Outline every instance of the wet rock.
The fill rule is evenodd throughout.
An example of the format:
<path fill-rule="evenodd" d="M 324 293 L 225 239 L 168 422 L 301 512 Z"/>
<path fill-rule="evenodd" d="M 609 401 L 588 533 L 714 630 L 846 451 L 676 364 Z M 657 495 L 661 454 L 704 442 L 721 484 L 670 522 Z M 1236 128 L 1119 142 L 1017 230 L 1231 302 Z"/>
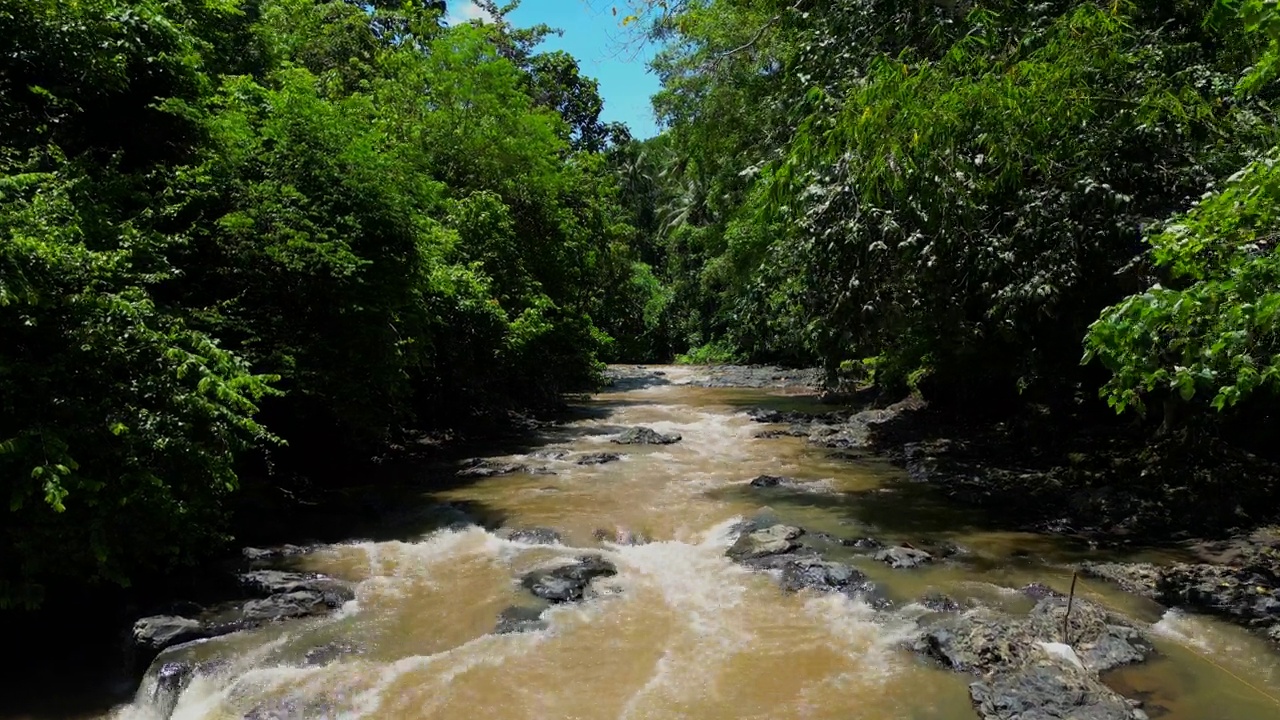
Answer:
<path fill-rule="evenodd" d="M 1063 718 L 1074 720 L 1136 720 L 1146 715 L 1130 706 L 1125 700 L 1090 674 L 1065 661 L 1047 658 L 1010 672 L 998 674 L 970 685 L 970 695 L 975 708 L 982 720 L 1052 720 Z"/>
<path fill-rule="evenodd" d="M 525 464 L 508 462 L 497 460 L 478 458 L 467 461 L 466 466 L 456 474 L 460 477 L 469 478 L 485 478 L 528 471 L 529 467 Z"/>
<path fill-rule="evenodd" d="M 796 424 L 784 429 L 776 429 L 760 431 L 753 436 L 760 439 L 775 439 L 783 437 L 796 437 L 807 438 L 810 434 L 809 426 Z"/>
<path fill-rule="evenodd" d="M 1254 566 L 1236 567 L 1206 564 L 1189 564 L 1170 567 L 1161 572 L 1157 582 L 1157 600 L 1166 605 L 1183 607 L 1224 616 L 1249 627 L 1268 627 L 1280 622 L 1280 582 L 1275 567 Z"/>
<path fill-rule="evenodd" d="M 529 573 L 522 578 L 522 585 L 536 596 L 554 603 L 572 602 L 583 599 L 586 590 L 591 581 L 598 577 L 612 576 L 616 574 L 616 566 L 597 556 L 585 556 L 579 558 L 575 563 L 547 570 L 540 570 Z"/>
<path fill-rule="evenodd" d="M 493 634 L 511 634 L 515 633 L 539 631 L 547 628 L 547 624 L 541 617 L 542 609 L 529 607 L 513 606 L 505 609 L 500 613 Z"/>
<path fill-rule="evenodd" d="M 273 570 L 257 570 L 240 574 L 238 578 L 243 587 L 252 592 L 266 595 L 287 594 L 301 592 L 317 594 L 328 608 L 337 608 L 356 597 L 352 584 L 328 576 L 312 573 L 302 573 Z"/>
<path fill-rule="evenodd" d="M 270 560 L 303 555 L 313 551 L 317 547 L 313 545 L 303 546 L 290 544 L 286 544 L 281 546 L 265 548 L 246 547 L 242 549 L 242 555 L 251 562 Z"/>
<path fill-rule="evenodd" d="M 1061 593 L 1048 586 L 1041 583 L 1031 583 L 1019 589 L 1020 593 L 1032 599 L 1039 601 L 1047 598 L 1058 597 L 1063 597 Z"/>
<path fill-rule="evenodd" d="M 575 460 L 575 464 L 583 466 L 596 465 L 604 464 L 621 460 L 623 455 L 616 453 L 602 452 L 586 453 L 580 456 Z"/>
<path fill-rule="evenodd" d="M 739 539 L 727 552 L 730 557 L 740 561 L 787 553 L 799 548 L 799 543 L 793 542 L 805 532 L 798 527 L 776 524 L 761 529 L 745 533 Z"/>
<path fill-rule="evenodd" d="M 750 481 L 750 486 L 757 488 L 774 488 L 782 486 L 788 486 L 796 484 L 796 480 L 788 477 L 771 475 L 760 475 Z"/>
<path fill-rule="evenodd" d="M 1051 597 L 1040 601 L 1027 617 L 1019 618 L 987 608 L 980 608 L 944 620 L 925 629 L 913 644 L 915 650 L 956 671 L 982 673 L 1002 671 L 1023 666 L 1036 656 L 1042 643 L 1061 643 L 1067 598 Z M 1089 601 L 1078 598 L 1073 604 L 1068 629 L 1068 642 L 1088 672 L 1097 673 L 1146 659 L 1153 651 L 1152 647 L 1137 629 L 1122 618 Z"/>
<path fill-rule="evenodd" d="M 1154 565 L 1146 563 L 1103 563 L 1085 562 L 1080 565 L 1080 574 L 1087 578 L 1100 579 L 1114 583 L 1124 591 L 1152 599 L 1156 599 L 1159 595 L 1157 588 L 1161 575 L 1161 569 Z"/>
<path fill-rule="evenodd" d="M 669 445 L 681 441 L 682 436 L 675 433 L 663 434 L 646 427 L 635 427 L 625 431 L 620 435 L 611 439 L 611 443 L 623 445 Z"/>
<path fill-rule="evenodd" d="M 531 544 L 562 544 L 562 538 L 558 532 L 550 528 L 504 529 L 498 531 L 497 536 L 510 541 Z"/>
<path fill-rule="evenodd" d="M 864 551 L 876 551 L 884 548 L 884 543 L 877 539 L 870 537 L 865 537 L 861 538 L 849 538 L 840 540 L 841 545 Z"/>
<path fill-rule="evenodd" d="M 1066 629 L 1066 638 L 1062 636 L 1069 599 L 1060 596 L 1042 599 L 1028 615 L 1029 631 L 1044 642 L 1066 642 L 1074 649 L 1085 668 L 1098 674 L 1118 667 L 1143 661 L 1154 652 L 1153 647 L 1136 628 L 1119 616 L 1090 601 L 1077 598 L 1072 602 Z"/>
<path fill-rule="evenodd" d="M 787 562 L 782 568 L 781 581 L 783 588 L 792 591 L 807 589 L 822 591 L 842 591 L 860 588 L 867 584 L 866 575 L 855 568 L 844 564 L 813 559 L 795 559 Z"/>
<path fill-rule="evenodd" d="M 887 564 L 896 569 L 911 569 L 932 562 L 933 556 L 929 553 L 919 549 L 907 546 L 898 546 L 879 551 L 874 555 L 874 559 Z"/>
<path fill-rule="evenodd" d="M 961 606 L 959 602 L 947 595 L 939 593 L 929 593 L 922 597 L 919 602 L 930 611 L 940 613 L 952 613 L 961 611 Z"/>
<path fill-rule="evenodd" d="M 201 621 L 183 617 L 162 615 L 142 618 L 134 623 L 132 631 L 133 644 L 143 653 L 153 657 L 164 649 L 193 640 L 211 637 L 211 631 Z"/>
<path fill-rule="evenodd" d="M 156 672 L 155 681 L 151 689 L 150 705 L 159 718 L 169 718 L 176 707 L 182 693 L 190 683 L 195 673 L 195 667 L 189 662 L 167 662 Z"/>
<path fill-rule="evenodd" d="M 334 606 L 327 602 L 325 595 L 316 591 L 300 590 L 248 601 L 241 608 L 241 626 L 250 627 L 285 620 L 320 615 L 332 610 Z"/>
<path fill-rule="evenodd" d="M 314 667 L 327 665 L 350 655 L 364 653 L 364 648 L 358 644 L 342 641 L 336 641 L 315 647 L 306 652 L 303 659 L 304 665 Z"/>

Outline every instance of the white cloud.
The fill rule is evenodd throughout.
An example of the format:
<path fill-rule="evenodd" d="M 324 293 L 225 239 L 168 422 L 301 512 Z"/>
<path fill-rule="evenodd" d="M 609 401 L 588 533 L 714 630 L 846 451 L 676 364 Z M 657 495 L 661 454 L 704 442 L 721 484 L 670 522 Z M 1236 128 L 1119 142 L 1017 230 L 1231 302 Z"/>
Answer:
<path fill-rule="evenodd" d="M 450 25 L 455 25 L 478 19 L 484 22 L 492 22 L 493 18 L 488 12 L 479 7 L 470 0 L 466 2 L 459 7 L 453 7 L 448 14 L 447 20 Z M 454 2 L 448 3 L 452 6 Z"/>

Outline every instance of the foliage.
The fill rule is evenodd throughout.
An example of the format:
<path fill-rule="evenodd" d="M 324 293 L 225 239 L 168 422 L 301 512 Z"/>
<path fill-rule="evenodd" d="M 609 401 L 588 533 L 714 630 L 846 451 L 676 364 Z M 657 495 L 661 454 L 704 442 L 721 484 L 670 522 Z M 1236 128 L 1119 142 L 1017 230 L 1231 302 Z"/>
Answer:
<path fill-rule="evenodd" d="M 460 425 L 477 416 L 555 403 L 563 391 L 595 382 L 601 352 L 643 352 L 660 328 L 667 295 L 634 250 L 605 149 L 625 132 L 600 123 L 598 88 L 567 55 L 536 50 L 550 28 L 514 28 L 496 6 L 497 23 L 443 27 L 444 3 L 176 0 L 0 1 L 0 181 L 0 398 L 9 412 L 0 422 L 0 488 L 10 500 L 0 539 L 0 605 L 35 604 L 50 587 L 101 581 L 121 583 L 206 556 L 223 542 L 231 492 L 241 482 L 279 482 L 269 472 L 315 471 L 378 452 L 404 428 Z"/>
<path fill-rule="evenodd" d="M 1272 395 L 1280 378 L 1280 291 L 1280 265 L 1274 247 L 1280 231 L 1280 147 L 1244 166 L 1187 212 L 1157 225 L 1147 236 L 1152 260 L 1162 277 L 1149 288 L 1107 308 L 1086 337 L 1086 363 L 1096 357 L 1113 373 L 1101 393 L 1118 413 L 1130 409 L 1144 413 L 1149 397 L 1223 411 L 1259 395 Z M 1260 60 L 1240 79 L 1239 90 L 1247 94 L 1257 93 L 1274 75 L 1280 53 L 1280 13 L 1273 2 L 1227 3 L 1224 9 L 1238 13 L 1249 31 L 1262 34 L 1267 43 Z"/>

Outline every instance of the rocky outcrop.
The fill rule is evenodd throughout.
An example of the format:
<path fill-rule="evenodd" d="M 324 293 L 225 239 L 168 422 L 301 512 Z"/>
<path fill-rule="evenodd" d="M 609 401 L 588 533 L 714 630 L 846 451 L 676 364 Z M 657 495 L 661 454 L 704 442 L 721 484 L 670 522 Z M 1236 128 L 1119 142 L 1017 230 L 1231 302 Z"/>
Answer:
<path fill-rule="evenodd" d="M 192 605 L 183 612 L 191 616 L 159 615 L 141 618 L 133 624 L 131 636 L 131 655 L 134 666 L 139 670 L 147 667 L 156 656 L 166 649 L 188 642 L 216 637 L 274 622 L 329 613 L 355 597 L 354 588 L 350 584 L 324 575 L 273 570 L 254 570 L 237 575 L 240 585 L 247 594 L 263 596 L 238 603 L 234 602 L 208 608 Z"/>
<path fill-rule="evenodd" d="M 617 570 L 613 564 L 597 556 L 584 556 L 577 559 L 574 563 L 545 570 L 537 570 L 527 574 L 521 579 L 521 584 L 534 595 L 544 600 L 555 603 L 573 602 L 583 599 L 590 583 L 596 578 L 616 575 Z"/>
<path fill-rule="evenodd" d="M 1019 618 L 984 607 L 948 617 L 923 629 L 912 648 L 955 671 L 975 674 L 982 678 L 969 687 L 975 709 L 984 720 L 1049 720 L 1056 717 L 1086 720 L 1137 720 L 1146 716 L 1098 680 L 1098 674 L 1123 665 L 1142 661 L 1153 653 L 1153 648 L 1134 626 L 1091 601 L 1078 599 L 1073 603 L 1063 638 L 1063 624 L 1067 614 L 1067 598 L 1058 596 L 1042 599 L 1026 617 Z"/>
<path fill-rule="evenodd" d="M 1246 549 L 1246 557 L 1236 559 L 1241 565 L 1228 565 L 1211 563 L 1180 563 L 1162 567 L 1144 563 L 1084 563 L 1080 569 L 1082 575 L 1111 581 L 1125 591 L 1155 600 L 1162 605 L 1219 616 L 1263 633 L 1274 641 L 1280 642 L 1280 566 L 1263 545 Z"/>
<path fill-rule="evenodd" d="M 682 441 L 682 436 L 676 433 L 664 434 L 647 427 L 634 427 L 626 430 L 619 435 L 611 439 L 611 443 L 623 445 L 668 445 Z"/>
<path fill-rule="evenodd" d="M 621 460 L 623 456 L 619 453 L 601 452 L 587 453 L 580 456 L 574 461 L 576 465 L 585 466 L 604 464 Z"/>

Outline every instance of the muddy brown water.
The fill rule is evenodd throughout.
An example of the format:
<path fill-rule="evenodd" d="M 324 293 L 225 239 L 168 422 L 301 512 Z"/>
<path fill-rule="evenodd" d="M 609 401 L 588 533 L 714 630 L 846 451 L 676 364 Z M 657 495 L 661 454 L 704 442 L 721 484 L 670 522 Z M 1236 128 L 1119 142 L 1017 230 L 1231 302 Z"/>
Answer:
<path fill-rule="evenodd" d="M 477 526 L 391 540 L 333 545 L 300 559 L 297 566 L 357 582 L 357 598 L 336 615 L 217 638 L 168 655 L 215 661 L 215 670 L 196 679 L 181 695 L 171 717 L 181 720 L 244 718 L 432 718 L 577 719 L 586 720 L 798 718 L 854 720 L 967 720 L 974 717 L 966 690 L 971 678 L 937 669 L 901 648 L 927 611 L 911 601 L 929 592 L 1020 610 L 1029 606 L 1013 589 L 1038 581 L 1065 591 L 1070 575 L 1064 564 L 1090 556 L 1089 550 L 1051 537 L 991 530 L 979 515 L 945 504 L 883 462 L 838 460 L 796 438 L 762 439 L 744 411 L 751 406 L 809 407 L 814 401 L 785 390 L 705 389 L 685 384 L 697 370 L 663 367 L 671 384 L 601 394 L 585 402 L 583 419 L 544 433 L 540 450 L 567 450 L 564 460 L 529 460 L 557 474 L 517 474 L 470 481 L 421 493 L 422 506 L 448 501 L 485 509 L 511 527 L 550 527 L 563 534 L 564 545 L 544 546 L 507 541 Z M 1093 581 L 1078 590 L 1148 625 L 1160 658 L 1107 677 L 1114 688 L 1145 701 L 1152 716 L 1176 720 L 1254 720 L 1280 717 L 1280 656 L 1246 631 L 1210 619 L 1172 613 Z M 844 537 L 952 541 L 970 551 L 963 558 L 912 571 L 896 571 L 849 553 L 848 560 L 882 583 L 897 604 L 886 612 L 840 595 L 785 594 L 768 575 L 745 571 L 724 558 L 734 523 L 767 508 L 786 522 Z M 498 613 L 511 605 L 533 605 L 517 578 L 531 569 L 575 557 L 584 550 L 603 552 L 620 573 L 597 583 L 591 600 L 548 610 L 545 631 L 491 635 Z M 637 425 L 684 436 L 675 446 L 619 448 L 607 442 L 620 426 Z M 304 652 L 334 641 L 362 650 L 323 667 L 305 667 Z M 135 701 L 105 716 L 117 720 L 155 720 L 148 678 Z M 767 472 L 810 481 L 802 491 L 764 491 L 746 486 L 750 478 Z M 644 534 L 649 544 L 621 545 L 595 539 L 598 528 Z M 623 461 L 594 466 L 575 465 L 575 453 L 625 451 Z"/>

